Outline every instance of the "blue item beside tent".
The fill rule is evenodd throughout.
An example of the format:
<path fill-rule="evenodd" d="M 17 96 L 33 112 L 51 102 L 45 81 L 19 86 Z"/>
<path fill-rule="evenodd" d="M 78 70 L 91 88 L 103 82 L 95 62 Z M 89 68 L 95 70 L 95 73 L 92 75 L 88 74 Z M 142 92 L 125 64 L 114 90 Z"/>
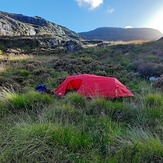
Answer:
<path fill-rule="evenodd" d="M 43 94 L 44 93 L 46 93 L 47 87 L 46 89 L 46 85 L 39 84 L 39 85 L 35 87 L 35 91 L 36 91 Z"/>

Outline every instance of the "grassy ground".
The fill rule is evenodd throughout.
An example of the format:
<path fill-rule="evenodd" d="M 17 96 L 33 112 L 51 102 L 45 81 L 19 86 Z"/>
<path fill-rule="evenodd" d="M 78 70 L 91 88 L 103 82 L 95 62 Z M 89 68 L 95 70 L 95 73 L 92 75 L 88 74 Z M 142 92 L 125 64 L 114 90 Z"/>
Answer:
<path fill-rule="evenodd" d="M 117 64 L 112 65 L 108 68 L 108 64 L 102 60 L 97 62 L 96 57 L 92 52 L 92 49 L 87 49 L 85 52 L 77 56 L 68 54 L 65 58 L 57 55 L 42 56 L 24 55 L 9 56 L 1 55 L 0 82 L 1 87 L 0 92 L 0 162 L 4 163 L 9 162 L 16 162 L 20 163 L 31 162 L 99 162 L 120 163 L 129 162 L 136 163 L 163 162 L 163 93 L 152 87 L 151 83 L 135 75 L 134 72 L 128 71 L 125 66 L 121 64 L 117 67 L 118 63 L 116 59 Z M 59 98 L 54 95 L 40 94 L 34 91 L 34 87 L 40 83 L 44 83 L 53 91 L 63 80 L 66 76 L 79 72 L 83 73 L 87 72 L 108 75 L 112 69 L 112 75 L 117 77 L 121 81 L 135 94 L 135 97 L 118 100 L 108 100 L 100 98 L 90 99 L 86 99 L 78 94 L 72 93 L 68 94 L 63 98 Z M 98 48 L 95 52 L 101 56 Z M 85 71 L 83 65 L 88 66 Z M 79 71 L 72 71 L 77 68 Z"/>

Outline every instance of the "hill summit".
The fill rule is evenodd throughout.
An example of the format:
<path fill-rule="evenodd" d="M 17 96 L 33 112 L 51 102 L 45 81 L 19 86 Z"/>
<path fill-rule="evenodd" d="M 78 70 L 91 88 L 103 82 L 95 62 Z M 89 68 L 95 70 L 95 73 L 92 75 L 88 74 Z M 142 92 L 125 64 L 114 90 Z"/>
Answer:
<path fill-rule="evenodd" d="M 97 40 L 114 41 L 125 41 L 142 40 L 147 40 L 151 41 L 156 40 L 162 37 L 163 35 L 161 32 L 155 29 L 149 28 L 126 28 L 108 27 L 103 27 L 90 31 L 86 32 L 82 32 L 78 34 L 85 38 L 89 40 Z"/>
<path fill-rule="evenodd" d="M 61 40 L 67 41 L 68 40 L 80 40 L 81 38 L 78 34 L 72 31 L 67 28 L 56 24 L 46 20 L 43 18 L 37 16 L 33 17 L 27 16 L 20 14 L 16 14 L 4 12 L 0 12 L 0 36 L 25 36 L 48 35 L 55 36 L 56 39 Z"/>
<path fill-rule="evenodd" d="M 27 49 L 44 48 L 56 49 L 61 50 L 59 49 L 64 49 L 65 52 L 72 52 L 80 50 L 82 48 L 82 44 L 83 38 L 73 31 L 72 31 L 65 27 L 56 24 L 52 22 L 48 21 L 43 18 L 37 16 L 33 17 L 27 16 L 21 14 L 17 14 L 4 12 L 0 12 L 0 42 L 1 46 L 12 49 L 15 48 Z"/>

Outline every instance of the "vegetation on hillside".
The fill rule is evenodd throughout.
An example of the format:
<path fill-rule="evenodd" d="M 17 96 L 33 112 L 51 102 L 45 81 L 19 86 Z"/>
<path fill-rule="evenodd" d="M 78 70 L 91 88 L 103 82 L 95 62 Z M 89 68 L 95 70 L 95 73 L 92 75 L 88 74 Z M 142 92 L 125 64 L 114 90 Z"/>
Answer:
<path fill-rule="evenodd" d="M 78 33 L 82 36 L 89 40 L 99 40 L 116 41 L 120 41 L 118 40 L 124 41 L 141 40 L 156 40 L 163 36 L 163 34 L 159 31 L 155 29 L 149 28 L 128 28 L 110 27 L 99 27 L 101 28 L 97 28 L 94 30 Z"/>
<path fill-rule="evenodd" d="M 7 54 L 5 47 L 0 48 L 1 52 L 0 57 L 0 133 L 0 162 L 4 163 L 9 162 L 106 162 L 119 163 L 130 162 L 134 163 L 163 162 L 163 109 L 162 76 L 155 83 L 151 83 L 148 78 L 153 75 L 159 77 L 163 72 L 162 58 L 163 48 L 161 39 L 159 42 L 136 44 L 117 45 L 102 47 L 94 47 L 85 49 L 77 53 L 67 54 L 62 52 L 58 53 L 50 53 L 45 55 L 35 54 Z M 49 94 L 41 94 L 34 91 L 35 87 L 40 83 L 44 84 L 52 91 L 69 75 L 81 74 L 86 73 L 116 77 L 132 91 L 136 96 L 129 98 L 112 100 L 103 98 L 87 99 L 75 93 L 69 93 L 63 98 L 58 98 L 57 96 Z"/>

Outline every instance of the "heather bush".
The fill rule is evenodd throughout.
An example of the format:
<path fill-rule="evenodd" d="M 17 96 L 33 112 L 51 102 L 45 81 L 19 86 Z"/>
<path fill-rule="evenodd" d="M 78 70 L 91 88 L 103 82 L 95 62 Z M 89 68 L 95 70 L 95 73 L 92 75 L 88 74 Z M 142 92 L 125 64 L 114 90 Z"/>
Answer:
<path fill-rule="evenodd" d="M 153 87 L 159 89 L 163 92 L 163 76 L 161 75 L 158 79 L 158 80 L 153 83 Z"/>
<path fill-rule="evenodd" d="M 118 43 L 110 43 L 109 46 L 86 48 L 79 52 L 64 54 L 62 50 L 58 53 L 56 49 L 49 51 L 45 49 L 38 51 L 34 54 L 26 55 L 18 55 L 8 56 L 10 62 L 3 62 L 3 56 L 5 56 L 5 51 L 0 47 L 4 54 L 0 59 L 3 63 L 5 68 L 0 73 L 0 163 L 12 162 L 73 162 L 112 162 L 116 163 L 131 162 L 136 163 L 163 162 L 163 115 L 162 80 L 161 76 L 156 82 L 152 83 L 146 80 L 149 76 L 162 73 L 162 61 L 161 57 L 162 47 L 160 42 L 155 48 L 154 42 L 150 44 L 145 43 L 141 44 L 129 44 L 120 42 Z M 67 76 L 85 73 L 115 77 L 125 85 L 133 92 L 135 96 L 131 98 L 119 99 L 111 99 L 97 98 L 87 99 L 75 93 L 66 94 L 62 99 L 53 95 L 43 94 L 33 91 L 36 85 L 40 82 L 44 84 L 53 91 Z M 117 46 L 116 44 L 122 44 Z"/>
<path fill-rule="evenodd" d="M 30 72 L 27 70 L 20 70 L 19 69 L 18 74 L 21 74 L 19 75 L 25 77 L 29 76 Z"/>

